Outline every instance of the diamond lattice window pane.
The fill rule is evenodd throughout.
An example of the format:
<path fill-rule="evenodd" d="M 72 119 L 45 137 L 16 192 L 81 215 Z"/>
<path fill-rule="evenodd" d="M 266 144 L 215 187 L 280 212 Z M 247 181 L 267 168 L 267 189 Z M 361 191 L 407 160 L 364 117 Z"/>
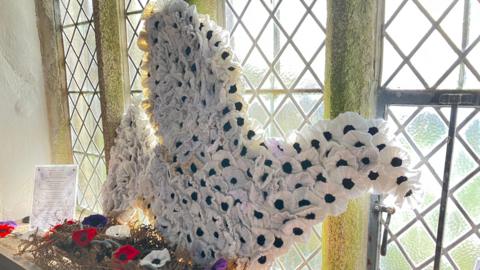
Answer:
<path fill-rule="evenodd" d="M 138 35 L 143 28 L 143 22 L 140 20 L 143 10 L 150 0 L 125 0 L 125 19 L 127 44 L 128 60 L 128 70 L 130 82 L 130 89 L 133 97 L 138 99 L 141 95 L 142 91 L 141 82 L 141 78 L 139 69 L 142 63 L 143 53 L 138 47 L 137 44 Z"/>
<path fill-rule="evenodd" d="M 60 9 L 60 13 L 62 20 L 62 25 L 69 26 L 75 24 L 87 22 L 92 20 L 93 13 L 93 9 L 92 2 L 88 0 L 62 0 L 59 5 Z"/>
<path fill-rule="evenodd" d="M 409 269 L 410 267 L 409 263 L 404 256 L 402 252 L 399 248 L 397 244 L 392 242 L 393 243 L 389 244 L 388 251 L 388 256 L 383 258 L 380 261 L 380 265 L 379 269 L 388 269 L 392 268 L 399 269 Z"/>
<path fill-rule="evenodd" d="M 425 269 L 433 260 L 438 220 L 443 170 L 446 154 L 446 139 L 448 132 L 449 110 L 445 108 L 433 107 L 401 106 L 389 106 L 387 118 L 398 140 L 409 153 L 412 160 L 413 165 L 422 171 L 422 182 L 426 188 L 423 201 L 415 211 L 408 210 L 400 211 L 393 215 L 389 229 L 389 248 L 386 256 L 380 258 L 381 269 L 386 269 L 393 265 L 398 265 L 408 269 Z"/>
<path fill-rule="evenodd" d="M 128 15 L 126 24 L 127 32 L 128 58 L 128 62 L 130 82 L 130 86 L 131 90 L 136 91 L 141 91 L 141 77 L 139 71 L 140 66 L 142 62 L 143 52 L 138 48 L 137 43 L 138 34 L 141 29 L 143 29 L 143 23 L 140 19 L 142 14 L 138 13 L 139 14 Z"/>
<path fill-rule="evenodd" d="M 143 10 L 147 4 L 148 4 L 149 0 L 125 0 L 125 7 L 127 12 L 137 12 Z"/>
<path fill-rule="evenodd" d="M 324 47 L 326 16 L 326 1 L 283 0 L 226 0 L 225 5 L 226 27 L 231 33 L 231 42 L 237 57 L 244 67 L 244 86 L 247 92 L 244 97 L 250 104 L 250 115 L 262 124 L 268 136 L 286 138 L 289 132 L 302 129 L 306 124 L 315 122 L 321 119 L 323 115 L 322 92 L 323 84 L 325 51 Z M 297 245 L 286 254 L 278 259 L 272 269 L 317 269 L 321 267 L 321 233 L 318 225 L 311 238 L 306 243 Z"/>
<path fill-rule="evenodd" d="M 104 143 L 102 127 L 100 97 L 98 86 L 98 69 L 96 57 L 96 49 L 93 19 L 93 10 L 92 1 L 88 0 L 80 1 L 74 0 L 70 1 L 62 0 L 60 4 L 61 15 L 63 19 L 62 34 L 64 47 L 70 122 L 72 144 L 75 163 L 79 164 L 79 185 L 77 202 L 79 207 L 96 212 L 101 212 L 101 208 L 99 203 L 100 189 L 106 178 L 106 170 L 104 154 Z"/>
<path fill-rule="evenodd" d="M 445 40 L 438 32 L 433 32 L 412 57 L 411 62 L 429 86 L 433 86 L 443 74 L 454 62 L 458 57 Z M 435 59 L 435 64 L 431 64 L 433 59 Z M 455 83 L 450 87 L 455 89 Z M 435 51 L 431 49 L 435 47 Z M 438 57 L 440 55 L 443 57 Z"/>
<path fill-rule="evenodd" d="M 307 242 L 299 244 L 293 247 L 284 255 L 278 258 L 275 263 L 271 268 L 272 270 L 295 269 L 306 269 L 319 269 L 321 266 L 321 224 L 317 224 L 314 228 L 310 237 Z"/>
<path fill-rule="evenodd" d="M 447 214 L 446 223 L 451 229 L 447 230 L 445 237 L 446 241 L 443 247 L 447 253 L 442 257 L 442 261 L 448 261 L 457 269 L 473 269 L 479 254 L 480 240 L 478 233 L 478 227 L 480 224 L 480 209 L 478 206 L 478 195 L 480 191 L 480 155 L 478 150 L 480 147 L 480 142 L 477 138 L 480 130 L 480 108 L 461 108 L 458 112 L 458 119 L 455 148 L 460 149 L 453 158 L 453 181 L 450 185 L 450 191 L 449 200 L 447 206 Z"/>
<path fill-rule="evenodd" d="M 226 4 L 226 27 L 232 34 L 231 42 L 237 56 L 244 66 L 244 75 L 245 87 L 253 97 L 249 99 L 251 103 L 260 114 L 260 120 L 263 124 L 269 136 L 284 136 L 293 129 L 301 129 L 305 123 L 320 118 L 317 114 L 321 112 L 320 108 L 324 71 L 324 47 L 326 12 L 326 1 L 296 1 L 266 0 L 258 1 L 228 0 Z M 288 123 L 280 123 L 278 114 L 289 114 L 301 123 L 290 127 Z M 260 105 L 264 111 L 258 111 Z M 265 112 L 269 118 L 265 121 Z M 271 92 L 270 96 L 265 94 Z"/>
<path fill-rule="evenodd" d="M 421 223 L 417 222 L 412 226 L 404 233 L 400 236 L 398 240 L 400 244 L 405 250 L 405 252 L 408 257 L 413 263 L 415 267 L 417 267 L 429 259 L 433 257 L 435 249 L 435 241 L 431 237 L 425 227 Z M 418 244 L 421 243 L 421 245 Z"/>
<path fill-rule="evenodd" d="M 441 140 L 445 138 L 448 128 L 438 115 L 433 108 L 426 108 L 418 113 L 416 117 L 409 124 L 406 128 L 409 134 L 417 144 L 420 150 L 425 154 L 430 151 L 441 142 Z"/>
<path fill-rule="evenodd" d="M 480 253 L 480 236 L 473 234 L 457 246 L 450 252 L 453 261 L 457 269 L 473 269 L 476 264 L 478 256 Z M 445 261 L 446 257 L 442 257 L 442 261 Z"/>
<path fill-rule="evenodd" d="M 297 53 L 297 51 L 294 46 L 289 44 L 285 49 L 281 55 L 277 63 L 274 67 L 274 71 L 279 74 L 282 81 L 285 86 L 284 88 L 291 88 L 295 83 L 299 77 L 301 71 L 305 69 L 305 64 L 301 57 L 301 54 Z"/>
<path fill-rule="evenodd" d="M 289 130 L 295 130 L 299 128 L 299 123 L 301 123 L 302 117 L 302 116 L 297 109 L 291 100 L 292 99 L 286 98 L 286 100 L 275 115 L 275 120 L 279 125 L 281 128 L 283 134 L 284 134 Z"/>
<path fill-rule="evenodd" d="M 468 231 L 472 229 L 468 222 L 461 212 L 459 208 L 464 208 L 461 206 L 457 206 L 454 201 L 448 200 L 447 204 L 448 204 L 446 215 L 445 224 L 445 228 L 443 244 L 444 247 L 447 247 L 451 245 L 455 245 L 454 243 L 460 236 L 465 235 Z"/>
<path fill-rule="evenodd" d="M 308 258 L 312 256 L 315 252 L 319 252 L 315 249 L 320 249 L 321 247 L 321 238 L 316 234 L 312 234 L 309 238 L 307 242 L 299 244 L 298 245 L 298 249 L 303 257 L 304 258 Z"/>
<path fill-rule="evenodd" d="M 466 213 L 472 220 L 476 224 L 480 224 L 480 205 L 475 198 L 480 194 L 480 174 L 477 174 L 467 183 L 461 187 L 455 192 L 454 196 L 457 201 L 461 204 L 463 209 Z"/>
<path fill-rule="evenodd" d="M 472 0 L 459 1 L 447 0 L 439 1 L 417 0 L 407 0 L 403 1 L 385 1 L 385 23 L 382 77 L 382 86 L 389 89 L 476 89 L 480 89 L 480 44 L 480 22 L 477 15 L 480 11 L 480 2 Z"/>
<path fill-rule="evenodd" d="M 431 269 L 433 265 L 433 257 L 437 230 L 439 219 L 439 208 L 445 158 L 450 108 L 403 106 L 390 106 L 388 110 L 388 120 L 393 126 L 400 141 L 407 145 L 411 156 L 415 159 L 414 165 L 422 170 L 422 182 L 426 188 L 423 202 L 416 210 L 398 212 L 393 216 L 389 229 L 389 250 L 386 257 L 381 257 L 379 264 L 385 268 L 392 263 L 401 265 L 408 264 L 407 268 L 416 269 Z M 444 230 L 443 247 L 445 253 L 442 257 L 440 269 L 473 269 L 478 252 L 478 248 L 471 245 L 479 242 L 478 232 L 480 209 L 477 202 L 480 191 L 480 161 L 479 157 L 480 141 L 478 137 L 480 130 L 480 109 L 468 108 L 458 109 L 456 138 L 452 160 L 452 167 Z"/>

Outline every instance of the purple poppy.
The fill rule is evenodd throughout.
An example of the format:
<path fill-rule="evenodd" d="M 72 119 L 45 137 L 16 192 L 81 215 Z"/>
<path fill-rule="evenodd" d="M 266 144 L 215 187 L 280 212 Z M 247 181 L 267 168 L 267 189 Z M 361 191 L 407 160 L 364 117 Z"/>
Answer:
<path fill-rule="evenodd" d="M 86 225 L 92 227 L 103 227 L 107 224 L 108 220 L 105 216 L 99 214 L 95 214 L 84 218 L 82 222 L 83 225 Z"/>
<path fill-rule="evenodd" d="M 14 228 L 16 228 L 18 226 L 16 222 L 14 221 L 8 220 L 6 221 L 0 221 L 0 225 L 8 225 Z"/>
<path fill-rule="evenodd" d="M 214 265 L 209 269 L 211 270 L 226 270 L 228 265 L 228 262 L 224 259 L 223 258 L 218 260 L 217 260 Z"/>

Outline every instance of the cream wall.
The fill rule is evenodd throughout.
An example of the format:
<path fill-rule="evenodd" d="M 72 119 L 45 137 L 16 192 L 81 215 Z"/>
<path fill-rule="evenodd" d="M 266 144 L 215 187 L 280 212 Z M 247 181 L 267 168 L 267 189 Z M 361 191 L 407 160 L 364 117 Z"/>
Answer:
<path fill-rule="evenodd" d="M 31 0 L 0 0 L 0 140 L 0 219 L 18 219 L 30 214 L 32 199 L 34 164 L 47 164 L 50 160 L 50 152 L 46 104 L 43 83 L 43 79 L 39 41 L 37 30 L 35 10 L 35 2 Z"/>

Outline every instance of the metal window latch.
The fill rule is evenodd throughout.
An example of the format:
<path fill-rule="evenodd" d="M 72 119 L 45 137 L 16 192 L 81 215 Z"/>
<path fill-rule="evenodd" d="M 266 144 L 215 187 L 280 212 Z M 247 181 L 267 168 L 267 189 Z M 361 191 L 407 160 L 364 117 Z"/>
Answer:
<path fill-rule="evenodd" d="M 382 236 L 382 240 L 381 244 L 380 253 L 383 256 L 385 256 L 387 252 L 388 229 L 391 218 L 391 215 L 395 213 L 395 208 L 391 207 L 388 207 L 380 204 L 376 204 L 374 208 L 375 211 L 381 214 L 385 211 L 387 213 L 387 217 L 385 222 L 384 225 L 384 231 Z"/>

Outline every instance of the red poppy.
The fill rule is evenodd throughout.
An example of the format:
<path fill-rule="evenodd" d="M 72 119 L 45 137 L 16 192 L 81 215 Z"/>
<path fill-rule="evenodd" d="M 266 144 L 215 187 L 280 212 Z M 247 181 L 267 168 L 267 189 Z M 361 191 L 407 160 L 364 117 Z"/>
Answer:
<path fill-rule="evenodd" d="M 54 226 L 54 227 L 50 229 L 50 232 L 54 232 L 58 229 L 64 225 L 73 225 L 76 223 L 72 220 L 68 220 L 64 223 L 58 224 Z"/>
<path fill-rule="evenodd" d="M 72 225 L 76 224 L 76 222 L 72 220 L 68 220 L 64 223 L 58 224 L 53 227 L 47 232 L 44 235 L 45 238 L 49 238 L 51 234 L 52 234 L 58 231 L 62 226 L 67 225 Z"/>
<path fill-rule="evenodd" d="M 140 256 L 140 251 L 130 245 L 123 245 L 116 250 L 113 255 L 116 259 L 120 261 L 120 263 L 125 264 L 132 260 L 134 260 L 139 254 Z"/>
<path fill-rule="evenodd" d="M 0 224 L 0 238 L 3 238 L 10 234 L 14 229 L 14 227 L 10 225 L 6 224 L 2 224 L 1 226 Z"/>
<path fill-rule="evenodd" d="M 89 228 L 85 229 L 79 230 L 73 232 L 72 235 L 72 239 L 75 243 L 76 244 L 81 247 L 85 247 L 86 246 L 93 240 L 97 233 L 97 230 L 94 228 Z"/>

